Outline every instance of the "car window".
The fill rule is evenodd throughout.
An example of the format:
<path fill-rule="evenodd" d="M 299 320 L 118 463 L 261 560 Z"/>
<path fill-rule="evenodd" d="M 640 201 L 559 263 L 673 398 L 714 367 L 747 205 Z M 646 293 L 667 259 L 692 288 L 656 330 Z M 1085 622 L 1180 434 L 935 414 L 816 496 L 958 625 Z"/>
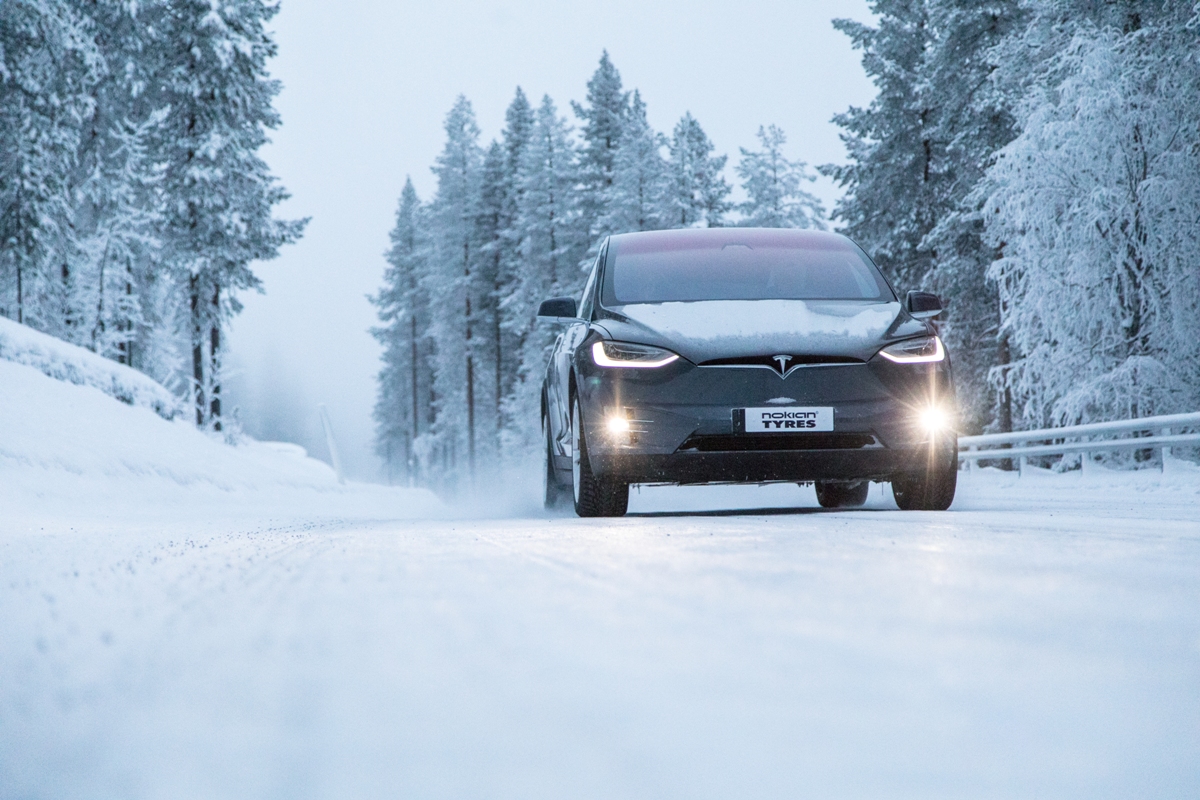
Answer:
<path fill-rule="evenodd" d="M 605 274 L 604 303 L 614 305 L 687 301 L 791 299 L 802 300 L 894 300 L 893 293 L 864 252 L 846 238 L 830 236 L 797 241 L 796 237 L 743 235 L 741 242 L 735 233 L 720 237 L 660 238 L 668 243 L 656 247 L 653 239 L 645 243 L 634 236 L 610 239 L 609 268 Z"/>
<path fill-rule="evenodd" d="M 606 254 L 607 245 L 602 247 L 597 259 L 593 266 L 586 283 L 581 296 L 578 315 L 581 319 L 590 320 L 592 315 L 595 283 Z"/>

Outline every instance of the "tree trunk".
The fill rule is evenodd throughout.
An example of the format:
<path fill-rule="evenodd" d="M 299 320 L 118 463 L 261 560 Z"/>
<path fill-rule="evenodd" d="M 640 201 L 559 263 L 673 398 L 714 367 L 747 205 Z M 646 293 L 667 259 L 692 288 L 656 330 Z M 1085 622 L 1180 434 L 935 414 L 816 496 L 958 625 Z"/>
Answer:
<path fill-rule="evenodd" d="M 105 269 L 108 259 L 109 247 L 107 243 L 99 264 L 97 285 L 98 291 L 98 297 L 96 313 L 96 321 L 91 334 L 93 352 L 99 352 L 98 339 L 103 336 L 105 329 L 104 317 L 105 311 L 104 307 L 105 291 Z"/>
<path fill-rule="evenodd" d="M 468 472 L 472 485 L 475 477 L 475 420 L 474 397 L 474 371 L 472 345 L 472 311 L 470 289 L 470 267 L 469 244 L 464 241 L 463 250 L 464 264 L 465 318 L 466 383 L 466 392 L 468 424 Z"/>
<path fill-rule="evenodd" d="M 470 478 L 473 482 L 475 475 L 475 419 L 474 386 L 474 370 L 472 346 L 471 307 L 470 298 L 468 293 L 465 306 L 466 322 L 465 336 L 466 342 L 466 387 L 468 438 L 468 469 Z"/>
<path fill-rule="evenodd" d="M 502 412 L 503 370 L 503 358 L 500 297 L 501 293 L 500 276 L 500 258 L 498 254 L 495 259 L 495 301 L 493 313 L 493 332 L 495 351 L 495 399 L 496 441 L 496 453 L 500 453 L 501 434 L 503 429 Z"/>
<path fill-rule="evenodd" d="M 418 360 L 419 352 L 417 334 L 417 322 L 414 310 L 410 306 L 410 328 L 411 346 L 410 369 L 411 391 L 411 409 L 410 432 L 407 437 L 408 443 L 406 449 L 409 486 L 416 486 L 417 464 L 415 454 L 415 443 L 420 431 L 420 411 L 418 373 Z"/>
<path fill-rule="evenodd" d="M 997 419 L 1000 431 L 1004 433 L 1011 432 L 1013 428 L 1012 411 L 1012 396 L 1007 377 L 1007 370 L 1004 370 L 1005 379 L 998 398 Z M 1011 357 L 1008 331 L 1003 331 L 1000 335 L 997 350 L 997 361 L 1002 370 L 1011 362 Z M 1000 462 L 1000 468 L 1004 470 L 1013 470 L 1014 466 L 1012 459 L 1005 459 Z M 1011 448 L 1011 444 L 1002 444 L 1001 449 Z"/>
<path fill-rule="evenodd" d="M 469 349 L 466 362 L 467 382 L 468 441 L 468 468 L 472 482 L 475 476 L 475 414 L 474 391 L 474 379 L 473 358 Z"/>
<path fill-rule="evenodd" d="M 205 422 L 205 401 L 203 364 L 203 322 L 199 292 L 198 278 L 192 275 L 189 279 L 189 289 L 190 299 L 193 376 L 196 423 L 198 427 L 203 427 Z"/>
<path fill-rule="evenodd" d="M 63 304 L 60 310 L 62 315 L 63 327 L 64 331 L 69 332 L 73 324 L 73 316 L 71 308 L 70 273 L 70 268 L 68 263 L 65 259 L 61 266 L 61 277 L 63 296 Z M 73 343 L 78 343 L 74 335 L 68 333 L 67 340 Z"/>
<path fill-rule="evenodd" d="M 1007 377 L 998 397 L 997 420 L 999 427 L 999 432 L 1012 432 L 1012 403 L 1011 390 L 1007 384 Z M 997 348 L 997 363 L 1002 369 L 1011 363 L 1011 357 L 1008 333 L 1004 331 L 1000 335 Z"/>
<path fill-rule="evenodd" d="M 128 319 L 123 319 L 120 323 L 120 329 L 125 335 L 122 341 L 118 344 L 119 354 L 118 361 L 128 366 L 133 366 L 133 323 Z M 131 297 L 133 290 L 133 284 L 130 265 L 126 263 L 126 276 L 125 293 L 127 297 Z"/>
<path fill-rule="evenodd" d="M 15 251 L 16 261 L 17 309 L 17 320 L 19 324 L 23 324 L 23 270 L 21 264 L 21 253 Z M 16 239 L 19 243 L 22 239 L 21 222 L 21 189 L 18 181 L 15 205 L 16 222 L 17 230 Z"/>
<path fill-rule="evenodd" d="M 220 342 L 219 285 L 215 285 L 212 303 L 212 318 L 210 322 L 210 368 L 211 394 L 210 421 L 215 431 L 222 431 L 221 416 L 220 389 L 220 363 L 219 358 Z"/>
<path fill-rule="evenodd" d="M 410 312 L 411 332 L 411 388 L 412 416 L 411 420 L 412 438 L 414 442 L 419 435 L 419 397 L 418 374 L 418 351 L 417 324 L 415 313 Z"/>

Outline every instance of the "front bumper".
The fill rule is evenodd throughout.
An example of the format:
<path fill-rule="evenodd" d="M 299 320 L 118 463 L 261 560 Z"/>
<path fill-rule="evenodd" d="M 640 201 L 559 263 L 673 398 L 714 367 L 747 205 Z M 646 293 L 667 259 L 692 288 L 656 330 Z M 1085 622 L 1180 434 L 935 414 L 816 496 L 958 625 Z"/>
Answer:
<path fill-rule="evenodd" d="M 618 478 L 629 483 L 742 483 L 795 482 L 819 480 L 891 480 L 896 473 L 915 471 L 928 461 L 929 447 L 899 450 L 885 449 L 871 451 L 821 450 L 753 452 L 677 453 L 666 455 L 649 455 L 633 453 L 612 453 L 590 457 L 591 466 L 597 474 Z"/>
<path fill-rule="evenodd" d="M 919 470 L 952 433 L 934 438 L 916 422 L 921 410 L 932 405 L 953 406 L 953 389 L 947 364 L 895 365 L 890 362 L 824 365 L 800 369 L 783 378 L 770 369 L 695 366 L 682 360 L 661 369 L 639 370 L 580 365 L 577 381 L 591 468 L 598 475 L 615 477 L 631 483 L 680 483 L 890 479 L 894 474 Z M 834 433 L 750 434 L 737 431 L 733 410 L 767 405 L 833 407 Z M 607 422 L 615 415 L 629 419 L 629 431 L 611 432 Z"/>

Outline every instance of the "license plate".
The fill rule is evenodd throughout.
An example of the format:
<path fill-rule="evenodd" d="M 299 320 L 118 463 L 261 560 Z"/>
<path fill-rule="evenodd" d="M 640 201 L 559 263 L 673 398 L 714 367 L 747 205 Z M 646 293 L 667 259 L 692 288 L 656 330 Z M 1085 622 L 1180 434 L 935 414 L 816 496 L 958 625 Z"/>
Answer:
<path fill-rule="evenodd" d="M 834 430 L 833 407 L 771 407 L 738 409 L 742 414 L 735 414 L 735 418 L 742 415 L 744 422 L 744 433 L 786 433 L 809 432 L 829 432 Z"/>

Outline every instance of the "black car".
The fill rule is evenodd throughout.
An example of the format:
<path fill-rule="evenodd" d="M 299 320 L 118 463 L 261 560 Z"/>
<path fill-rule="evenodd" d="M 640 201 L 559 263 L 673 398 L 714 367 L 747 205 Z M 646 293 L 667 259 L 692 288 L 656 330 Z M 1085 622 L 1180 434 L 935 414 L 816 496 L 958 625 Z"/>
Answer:
<path fill-rule="evenodd" d="M 865 503 L 869 481 L 891 481 L 897 504 L 904 509 L 947 509 L 956 487 L 957 439 L 953 426 L 955 401 L 949 357 L 930 320 L 943 309 L 936 295 L 910 291 L 903 303 L 866 254 L 846 236 L 808 230 L 719 228 L 644 232 L 610 236 L 602 247 L 579 302 L 569 296 L 545 301 L 538 314 L 566 323 L 547 365 L 542 398 L 545 463 L 545 502 L 549 508 L 572 498 L 579 516 L 619 516 L 626 512 L 630 484 L 815 482 L 818 500 L 824 507 L 850 507 Z"/>

